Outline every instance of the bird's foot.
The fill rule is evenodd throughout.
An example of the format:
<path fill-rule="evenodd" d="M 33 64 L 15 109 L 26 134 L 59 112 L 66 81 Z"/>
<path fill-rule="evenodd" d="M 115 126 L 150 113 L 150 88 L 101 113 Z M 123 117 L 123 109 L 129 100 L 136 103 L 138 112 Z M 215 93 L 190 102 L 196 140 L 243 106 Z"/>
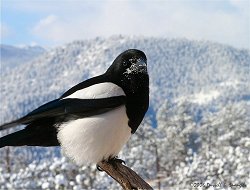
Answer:
<path fill-rule="evenodd" d="M 120 159 L 116 156 L 117 157 L 109 157 L 107 161 L 105 161 L 112 165 L 115 165 L 115 163 L 118 163 L 116 162 L 126 165 L 126 162 L 124 160 Z M 97 164 L 96 163 L 96 167 L 98 171 L 103 172 L 104 170 Z"/>
<path fill-rule="evenodd" d="M 117 157 L 109 158 L 108 162 L 112 164 L 116 162 L 126 165 L 126 162 L 124 160 L 120 159 L 116 156 Z"/>
<path fill-rule="evenodd" d="M 103 170 L 97 163 L 96 165 L 96 169 L 101 172 L 103 172 Z"/>

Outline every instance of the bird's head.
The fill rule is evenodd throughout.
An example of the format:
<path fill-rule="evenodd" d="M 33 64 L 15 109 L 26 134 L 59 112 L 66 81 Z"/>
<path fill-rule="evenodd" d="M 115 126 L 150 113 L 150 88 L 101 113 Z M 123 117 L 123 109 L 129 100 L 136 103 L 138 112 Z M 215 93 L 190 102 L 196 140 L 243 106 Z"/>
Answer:
<path fill-rule="evenodd" d="M 114 61 L 107 71 L 107 72 L 111 77 L 112 82 L 113 82 L 122 87 L 126 94 L 136 94 L 136 93 L 149 85 L 149 79 L 147 69 L 147 60 L 146 55 L 142 51 L 135 49 L 129 49 L 120 54 Z"/>

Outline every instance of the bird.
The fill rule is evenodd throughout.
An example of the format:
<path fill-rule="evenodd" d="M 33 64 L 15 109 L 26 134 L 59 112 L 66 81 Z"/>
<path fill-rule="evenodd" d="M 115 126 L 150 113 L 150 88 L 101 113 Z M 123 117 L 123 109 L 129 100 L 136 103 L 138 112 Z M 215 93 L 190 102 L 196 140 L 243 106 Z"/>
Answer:
<path fill-rule="evenodd" d="M 60 146 L 64 154 L 78 165 L 83 165 L 87 163 L 97 163 L 104 160 L 118 160 L 118 155 L 122 148 L 136 131 L 141 123 L 149 107 L 149 77 L 147 69 L 147 57 L 143 51 L 136 49 L 127 49 L 116 57 L 108 69 L 102 74 L 88 79 L 74 86 L 64 93 L 58 98 L 40 106 L 23 117 L 0 126 L 0 130 L 3 130 L 20 125 L 26 125 L 23 129 L 0 138 L 0 148 L 7 146 L 39 146 L 43 147 Z"/>

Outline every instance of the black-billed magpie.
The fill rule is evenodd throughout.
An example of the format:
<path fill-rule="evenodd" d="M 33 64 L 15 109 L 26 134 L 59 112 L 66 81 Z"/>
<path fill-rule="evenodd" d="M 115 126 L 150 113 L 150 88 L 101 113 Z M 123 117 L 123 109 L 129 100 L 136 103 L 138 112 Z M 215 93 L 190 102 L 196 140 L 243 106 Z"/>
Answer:
<path fill-rule="evenodd" d="M 142 51 L 134 49 L 129 49 L 119 55 L 114 61 L 104 74 L 89 79 L 78 84 L 67 91 L 59 98 L 43 105 L 39 107 L 22 118 L 0 126 L 0 130 L 22 124 L 27 126 L 24 129 L 0 138 L 0 148 L 6 146 L 61 146 L 65 154 L 79 165 L 87 163 L 98 163 L 99 161 L 111 159 L 116 157 L 124 144 L 128 141 L 129 137 L 135 132 L 143 119 L 149 105 L 149 78 L 147 70 L 147 60 L 146 56 Z"/>

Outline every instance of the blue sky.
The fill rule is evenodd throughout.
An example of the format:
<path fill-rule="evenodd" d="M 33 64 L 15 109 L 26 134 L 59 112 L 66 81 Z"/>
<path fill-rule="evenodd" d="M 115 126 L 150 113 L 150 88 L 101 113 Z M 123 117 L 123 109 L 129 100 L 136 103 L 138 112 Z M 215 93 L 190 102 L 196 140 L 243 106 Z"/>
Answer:
<path fill-rule="evenodd" d="M 117 34 L 130 35 L 137 35 L 174 38 L 184 38 L 198 40 L 208 40 L 231 45 L 240 48 L 246 48 L 250 49 L 250 0 L 168 0 L 164 1 L 118 0 L 94 0 L 90 1 L 84 0 L 1 0 L 1 43 L 13 45 L 23 45 L 38 44 L 46 47 L 57 46 L 69 42 L 73 40 L 94 38 L 97 36 L 102 36 L 106 37 Z"/>

